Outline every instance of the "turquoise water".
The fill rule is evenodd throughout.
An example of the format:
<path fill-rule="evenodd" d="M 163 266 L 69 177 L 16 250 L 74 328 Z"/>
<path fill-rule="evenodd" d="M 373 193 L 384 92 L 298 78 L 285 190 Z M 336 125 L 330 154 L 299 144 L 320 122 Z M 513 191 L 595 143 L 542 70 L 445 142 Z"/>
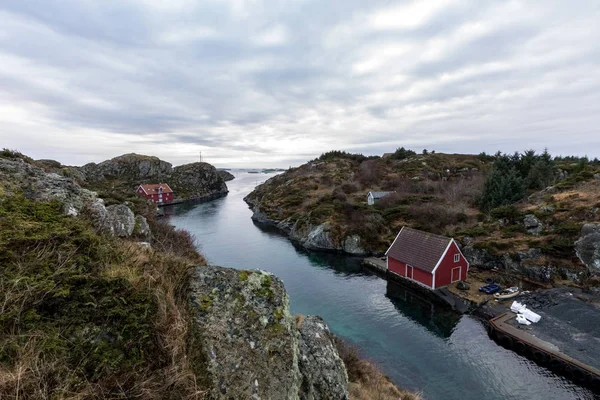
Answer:
<path fill-rule="evenodd" d="M 227 183 L 231 193 L 226 197 L 212 202 L 195 205 L 178 205 L 166 210 L 173 225 L 191 232 L 195 237 L 199 247 L 211 264 L 241 269 L 258 268 L 272 272 L 282 279 L 290 296 L 291 309 L 293 314 L 322 315 L 334 333 L 359 346 L 363 356 L 375 362 L 399 386 L 422 393 L 425 399 L 477 399 L 542 399 L 546 400 L 583 399 L 594 399 L 593 394 L 514 353 L 499 346 L 489 338 L 482 324 L 469 316 L 460 316 L 432 304 L 409 291 L 361 270 L 359 260 L 332 254 L 310 253 L 298 248 L 276 231 L 256 226 L 250 219 L 252 213 L 242 199 L 257 185 L 272 175 L 234 172 L 236 179 Z"/>

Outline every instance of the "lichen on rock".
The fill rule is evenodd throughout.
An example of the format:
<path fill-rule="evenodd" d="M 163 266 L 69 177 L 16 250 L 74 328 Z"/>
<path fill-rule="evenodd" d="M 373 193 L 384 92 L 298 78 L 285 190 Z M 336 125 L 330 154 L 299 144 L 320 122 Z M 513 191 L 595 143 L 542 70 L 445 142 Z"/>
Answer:
<path fill-rule="evenodd" d="M 347 397 L 347 377 L 345 369 L 328 335 L 328 330 L 321 319 L 309 319 L 307 325 L 298 329 L 289 310 L 289 299 L 280 279 L 261 270 L 246 271 L 211 266 L 195 268 L 190 284 L 190 301 L 195 317 L 195 331 L 200 333 L 200 347 L 207 361 L 206 370 L 209 389 L 208 399 L 318 399 L 322 398 L 343 399 Z"/>

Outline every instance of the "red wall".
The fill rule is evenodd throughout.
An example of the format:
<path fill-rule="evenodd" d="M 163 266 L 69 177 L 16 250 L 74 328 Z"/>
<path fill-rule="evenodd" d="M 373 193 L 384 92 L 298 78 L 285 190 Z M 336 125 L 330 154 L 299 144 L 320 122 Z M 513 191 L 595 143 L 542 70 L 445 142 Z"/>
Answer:
<path fill-rule="evenodd" d="M 155 194 L 147 195 L 143 192 L 142 188 L 139 188 L 137 192 L 143 195 L 152 201 L 156 203 L 158 203 L 159 198 L 158 194 Z M 167 202 L 171 202 L 173 199 L 173 194 L 174 193 L 171 192 L 167 193 L 163 193 L 162 197 L 163 201 L 163 203 Z"/>
<path fill-rule="evenodd" d="M 406 277 L 406 264 L 395 259 L 391 257 L 387 257 L 388 269 L 393 272 L 401 276 Z M 429 287 L 432 287 L 432 274 L 426 272 L 416 268 L 413 268 L 413 280 L 417 281 Z"/>
<path fill-rule="evenodd" d="M 466 280 L 468 268 L 468 263 L 462 255 L 454 242 L 453 242 L 445 256 L 436 271 L 435 288 L 446 286 L 452 283 L 452 269 L 457 267 L 461 268 L 460 280 Z M 433 284 L 433 278 L 432 274 L 413 267 L 413 280 L 417 281 L 431 288 Z M 388 256 L 387 261 L 389 270 L 401 276 L 406 277 L 406 264 Z M 454 255 L 458 253 L 460 257 L 459 262 L 454 263 Z"/>
<path fill-rule="evenodd" d="M 455 243 L 453 242 L 445 256 L 436 271 L 435 286 L 437 288 L 451 284 L 452 272 L 452 268 L 460 267 L 461 271 L 460 280 L 466 280 L 468 268 L 468 263 L 464 257 L 463 257 Z M 459 253 L 459 262 L 454 263 L 454 255 Z"/>

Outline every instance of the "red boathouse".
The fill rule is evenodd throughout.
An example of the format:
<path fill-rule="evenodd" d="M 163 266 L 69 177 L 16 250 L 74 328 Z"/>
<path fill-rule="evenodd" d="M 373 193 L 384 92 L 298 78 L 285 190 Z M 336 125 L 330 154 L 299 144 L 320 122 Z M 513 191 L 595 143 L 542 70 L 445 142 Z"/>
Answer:
<path fill-rule="evenodd" d="M 388 271 L 408 279 L 428 288 L 433 289 L 449 285 L 454 282 L 466 279 L 469 268 L 469 264 L 458 247 L 454 239 L 421 231 L 407 227 L 403 227 L 386 253 Z"/>
<path fill-rule="evenodd" d="M 164 183 L 159 184 L 143 184 L 139 186 L 136 192 L 139 194 L 144 196 L 151 200 L 155 203 L 169 203 L 173 201 L 173 192 L 169 185 Z"/>

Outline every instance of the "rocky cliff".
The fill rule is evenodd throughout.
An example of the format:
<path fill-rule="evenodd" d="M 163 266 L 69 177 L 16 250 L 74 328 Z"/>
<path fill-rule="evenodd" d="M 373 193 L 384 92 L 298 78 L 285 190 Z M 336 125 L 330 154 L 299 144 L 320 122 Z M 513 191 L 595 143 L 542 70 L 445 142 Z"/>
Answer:
<path fill-rule="evenodd" d="M 224 181 L 230 181 L 236 178 L 235 177 L 235 176 L 228 171 L 226 170 L 217 170 L 218 174 L 222 177 Z"/>
<path fill-rule="evenodd" d="M 86 186 L 105 193 L 111 191 L 121 191 L 127 193 L 133 193 L 139 184 L 146 183 L 168 183 L 175 193 L 176 198 L 208 200 L 226 195 L 228 190 L 223 178 L 211 164 L 198 162 L 174 167 L 169 163 L 156 157 L 141 155 L 132 153 L 116 157 L 98 164 L 90 163 L 78 168 L 70 167 L 64 170 L 65 174 L 72 176 Z M 46 159 L 44 165 L 49 165 Z"/>
<path fill-rule="evenodd" d="M 153 220 L 152 231 L 144 216 L 134 214 L 127 204 L 105 205 L 96 193 L 82 188 L 70 179 L 43 169 L 22 158 L 0 158 L 0 257 L 3 266 L 0 270 L 0 283 L 12 289 L 0 291 L 3 313 L 0 317 L 0 348 L 9 350 L 2 354 L 0 397 L 32 399 L 66 395 L 84 398 L 94 392 L 110 398 L 279 399 L 348 399 L 348 375 L 326 324 L 320 317 L 293 318 L 289 310 L 289 300 L 282 282 L 274 276 L 261 271 L 243 271 L 204 265 L 188 235 Z M 194 176 L 204 170 L 213 171 L 202 163 L 180 170 L 181 181 L 185 183 L 187 173 Z M 162 164 L 135 169 L 138 178 Z M 103 170 L 118 174 L 119 167 L 102 166 Z M 21 341 L 21 337 L 35 337 L 35 340 Z M 136 243 L 140 238 L 152 243 Z"/>
<path fill-rule="evenodd" d="M 207 363 L 207 373 L 211 388 L 208 399 L 348 399 L 348 379 L 344 364 L 338 354 L 326 324 L 319 317 L 307 317 L 296 320 L 289 312 L 289 300 L 281 281 L 274 276 L 262 271 L 244 271 L 215 267 L 200 267 L 195 269 L 191 283 L 190 301 L 195 312 L 196 327 L 199 331 L 199 341 Z"/>

